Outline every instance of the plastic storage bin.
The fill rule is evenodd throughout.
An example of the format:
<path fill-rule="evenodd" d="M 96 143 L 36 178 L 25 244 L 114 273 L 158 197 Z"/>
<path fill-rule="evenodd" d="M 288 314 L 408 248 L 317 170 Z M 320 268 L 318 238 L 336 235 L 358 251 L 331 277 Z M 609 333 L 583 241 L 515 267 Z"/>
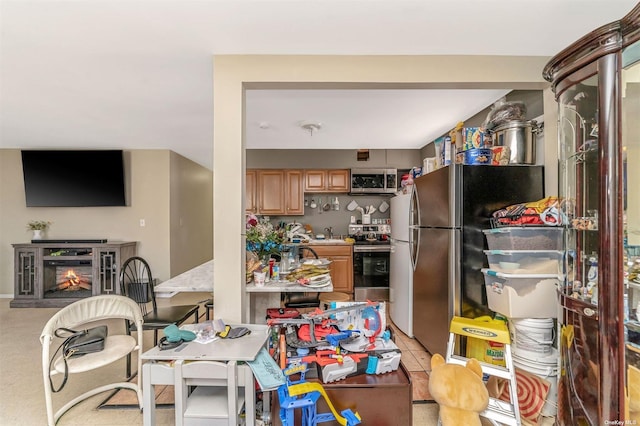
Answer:
<path fill-rule="evenodd" d="M 553 227 L 505 227 L 499 228 L 483 230 L 487 240 L 489 250 L 562 250 L 563 234 L 563 228 Z"/>
<path fill-rule="evenodd" d="M 485 278 L 485 286 L 487 294 L 488 306 L 492 311 L 499 313 L 509 318 L 557 318 L 558 304 L 556 290 L 562 281 L 562 276 L 554 274 L 506 274 L 483 268 L 482 272 Z"/>
<path fill-rule="evenodd" d="M 524 251 L 496 250 L 485 250 L 484 252 L 487 256 L 490 269 L 499 272 L 510 274 L 563 274 L 563 252 L 559 251 L 540 250 Z"/>

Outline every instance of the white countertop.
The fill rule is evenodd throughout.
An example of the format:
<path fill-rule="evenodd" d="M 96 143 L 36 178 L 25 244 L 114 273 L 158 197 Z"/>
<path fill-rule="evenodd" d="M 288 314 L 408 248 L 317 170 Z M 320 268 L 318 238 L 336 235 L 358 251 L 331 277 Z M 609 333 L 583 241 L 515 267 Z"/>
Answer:
<path fill-rule="evenodd" d="M 250 293 L 264 293 L 287 292 L 333 292 L 333 286 L 331 281 L 329 281 L 329 285 L 322 287 L 312 287 L 304 286 L 292 281 L 284 280 L 279 281 L 274 281 L 266 282 L 264 286 L 256 286 L 253 282 L 246 285 L 246 291 Z"/>
<path fill-rule="evenodd" d="M 155 286 L 155 291 L 158 297 L 170 297 L 179 292 L 213 292 L 213 282 L 214 260 L 210 260 L 194 268 L 176 276 Z"/>

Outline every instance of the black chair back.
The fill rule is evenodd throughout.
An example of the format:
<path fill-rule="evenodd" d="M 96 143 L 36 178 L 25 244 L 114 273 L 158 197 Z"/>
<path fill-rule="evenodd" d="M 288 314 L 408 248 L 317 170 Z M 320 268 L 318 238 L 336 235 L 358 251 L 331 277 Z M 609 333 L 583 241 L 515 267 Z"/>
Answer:
<path fill-rule="evenodd" d="M 120 279 L 121 293 L 135 301 L 140 307 L 144 316 L 157 310 L 154 288 L 154 283 L 151 270 L 148 264 L 143 258 L 136 256 L 126 260 L 122 266 Z"/>
<path fill-rule="evenodd" d="M 320 258 L 319 257 L 316 251 L 310 247 L 306 246 L 298 246 L 298 256 L 301 261 L 305 258 L 311 257 L 309 255 L 313 256 L 316 259 Z"/>

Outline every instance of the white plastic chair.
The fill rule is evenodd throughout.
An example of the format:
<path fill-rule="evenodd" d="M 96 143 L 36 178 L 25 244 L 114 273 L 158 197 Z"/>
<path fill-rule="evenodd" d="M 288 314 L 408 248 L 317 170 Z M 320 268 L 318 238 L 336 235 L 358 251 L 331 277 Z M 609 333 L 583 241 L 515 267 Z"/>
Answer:
<path fill-rule="evenodd" d="M 241 374 L 240 381 L 238 375 L 238 364 L 234 361 L 223 362 L 213 361 L 189 361 L 177 360 L 174 365 L 175 373 L 175 406 L 176 426 L 192 426 L 197 425 L 220 426 L 235 426 L 242 423 L 240 416 L 244 403 L 244 390 L 239 393 L 239 386 L 246 386 L 249 382 L 245 378 L 245 374 Z M 195 387 L 189 394 L 189 387 Z M 249 416 L 255 413 L 248 413 Z M 249 383 L 253 384 L 253 379 Z"/>
<path fill-rule="evenodd" d="M 124 319 L 130 321 L 141 328 L 143 321 L 141 310 L 137 304 L 128 297 L 117 295 L 100 295 L 79 300 L 61 309 L 49 320 L 43 329 L 40 338 L 42 346 L 42 365 L 48 425 L 53 426 L 65 412 L 78 403 L 90 397 L 108 390 L 123 388 L 130 389 L 136 392 L 139 404 L 142 410 L 142 393 L 139 376 L 135 381 L 127 382 L 116 382 L 99 386 L 77 396 L 63 406 L 54 413 L 51 382 L 50 377 L 60 374 L 64 374 L 64 361 L 61 354 L 50 366 L 50 358 L 55 349 L 51 350 L 51 345 L 55 335 L 55 330 L 61 327 L 79 330 L 89 328 L 85 324 L 92 322 L 113 319 Z M 73 379 L 73 374 L 85 372 L 105 366 L 122 358 L 133 352 L 137 352 L 138 371 L 141 371 L 141 359 L 143 344 L 142 333 L 137 333 L 137 339 L 129 335 L 124 334 L 125 327 L 123 322 L 122 327 L 123 334 L 115 334 L 116 330 L 109 329 L 105 343 L 105 347 L 102 351 L 67 360 L 69 380 Z"/>

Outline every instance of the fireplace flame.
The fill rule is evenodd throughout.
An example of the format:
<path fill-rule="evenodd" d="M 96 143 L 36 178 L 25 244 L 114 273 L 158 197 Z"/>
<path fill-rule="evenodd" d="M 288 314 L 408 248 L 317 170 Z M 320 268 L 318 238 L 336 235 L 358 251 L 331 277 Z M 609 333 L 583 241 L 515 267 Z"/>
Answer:
<path fill-rule="evenodd" d="M 65 277 L 70 285 L 75 286 L 79 285 L 80 279 L 79 277 L 78 277 L 73 269 L 71 269 L 66 272 Z"/>

